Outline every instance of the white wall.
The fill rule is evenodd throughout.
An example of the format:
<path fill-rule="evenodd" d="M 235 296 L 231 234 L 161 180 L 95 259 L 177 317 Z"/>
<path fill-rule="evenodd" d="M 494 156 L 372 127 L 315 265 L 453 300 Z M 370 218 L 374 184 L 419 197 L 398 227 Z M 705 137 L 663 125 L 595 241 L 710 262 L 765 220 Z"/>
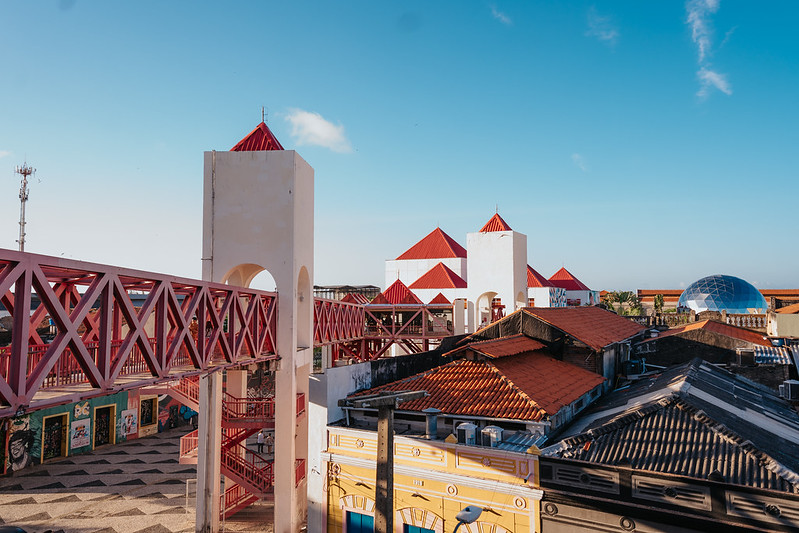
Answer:
<path fill-rule="evenodd" d="M 467 290 L 466 288 L 456 289 L 449 288 L 451 289 L 411 289 L 414 294 L 425 304 L 427 304 L 441 292 L 451 303 L 456 298 L 466 298 Z"/>
<path fill-rule="evenodd" d="M 438 259 L 400 260 L 386 260 L 385 281 L 384 289 L 387 288 L 399 278 L 405 285 L 410 285 L 437 264 L 441 262 L 463 279 L 467 279 L 467 258 L 440 258 Z"/>
<path fill-rule="evenodd" d="M 479 232 L 467 234 L 467 267 L 469 274 L 467 296 L 468 300 L 475 303 L 475 324 L 481 324 L 481 307 L 485 307 L 485 301 L 479 301 L 481 296 L 487 293 L 496 293 L 505 307 L 505 313 L 509 314 L 517 309 L 516 298 L 521 293 L 523 301 L 519 307 L 527 306 L 527 236 L 514 231 L 503 231 L 501 232 Z"/>
<path fill-rule="evenodd" d="M 772 336 L 789 337 L 799 337 L 799 314 L 784 314 L 769 312 L 767 317 L 768 321 L 767 326 L 767 334 Z"/>

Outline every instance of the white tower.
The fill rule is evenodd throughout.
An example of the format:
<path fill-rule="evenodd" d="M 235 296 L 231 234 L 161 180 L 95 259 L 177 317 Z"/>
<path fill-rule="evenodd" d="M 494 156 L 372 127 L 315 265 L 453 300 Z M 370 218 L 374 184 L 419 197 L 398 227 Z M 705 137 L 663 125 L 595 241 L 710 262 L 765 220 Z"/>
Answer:
<path fill-rule="evenodd" d="M 275 533 L 294 533 L 299 531 L 306 504 L 305 487 L 295 488 L 295 459 L 307 457 L 307 416 L 297 421 L 296 393 L 308 393 L 308 380 L 313 350 L 314 170 L 294 151 L 283 149 L 263 122 L 229 152 L 204 152 L 203 280 L 247 286 L 259 272 L 267 270 L 274 278 L 278 295 L 277 352 L 280 357 L 276 378 L 276 407 L 274 481 L 275 505 Z M 198 461 L 198 510 L 203 489 L 212 493 L 208 500 L 213 508 L 214 491 L 219 492 L 219 470 L 206 472 L 203 464 L 211 464 L 211 456 L 204 462 L 201 456 Z M 201 525 L 198 512 L 197 530 L 218 530 L 218 510 L 209 509 L 205 523 Z M 219 438 L 217 430 L 200 428 L 200 439 Z"/>
<path fill-rule="evenodd" d="M 483 324 L 491 321 L 491 306 L 493 298 L 500 298 L 506 315 L 527 305 L 527 239 L 526 235 L 513 231 L 499 215 L 495 214 L 479 232 L 467 234 L 468 301 L 474 303 L 475 323 L 478 328 Z"/>

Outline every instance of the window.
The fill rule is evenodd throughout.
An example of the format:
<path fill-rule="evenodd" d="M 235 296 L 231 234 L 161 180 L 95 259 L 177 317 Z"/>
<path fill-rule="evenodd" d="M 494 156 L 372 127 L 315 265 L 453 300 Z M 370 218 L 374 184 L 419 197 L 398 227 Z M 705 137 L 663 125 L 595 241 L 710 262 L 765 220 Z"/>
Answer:
<path fill-rule="evenodd" d="M 435 533 L 434 530 L 406 524 L 403 524 L 403 533 Z"/>
<path fill-rule="evenodd" d="M 346 514 L 346 533 L 373 533 L 374 529 L 374 519 L 372 516 L 348 511 Z"/>
<path fill-rule="evenodd" d="M 158 413 L 157 397 L 151 397 L 153 398 L 142 399 L 140 403 L 140 426 L 144 427 L 154 425 L 157 421 L 157 411 Z"/>

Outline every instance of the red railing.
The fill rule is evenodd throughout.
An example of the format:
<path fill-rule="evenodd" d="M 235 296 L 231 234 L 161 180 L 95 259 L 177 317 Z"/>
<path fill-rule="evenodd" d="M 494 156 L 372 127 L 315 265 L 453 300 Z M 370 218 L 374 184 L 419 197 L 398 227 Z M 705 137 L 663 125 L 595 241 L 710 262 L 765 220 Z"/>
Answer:
<path fill-rule="evenodd" d="M 275 417 L 275 403 L 273 397 L 265 398 L 237 398 L 225 392 L 223 404 L 223 419 L 228 420 L 238 420 L 245 419 L 255 421 L 272 421 Z"/>
<path fill-rule="evenodd" d="M 263 494 L 271 491 L 274 482 L 273 463 L 259 455 L 250 451 L 244 446 L 239 444 L 223 449 L 221 463 L 224 468 L 224 474 L 235 479 L 240 483 L 251 486 L 255 492 Z"/>
<path fill-rule="evenodd" d="M 198 430 L 194 430 L 186 435 L 182 436 L 180 440 L 180 456 L 188 456 L 193 452 L 198 449 L 199 439 L 198 434 Z"/>
<path fill-rule="evenodd" d="M 235 484 L 231 487 L 227 488 L 222 498 L 221 513 L 221 518 L 224 519 L 228 518 L 236 512 L 253 501 L 257 501 L 258 496 L 247 491 L 245 487 L 239 484 Z"/>
<path fill-rule="evenodd" d="M 298 417 L 305 412 L 306 408 L 306 397 L 304 393 L 298 393 L 296 399 L 296 412 Z"/>
<path fill-rule="evenodd" d="M 305 459 L 297 459 L 295 462 L 295 486 L 299 486 L 302 480 L 305 479 L 306 473 L 306 463 Z"/>
<path fill-rule="evenodd" d="M 239 366 L 275 357 L 277 310 L 275 293 L 110 266 L 0 249 L 0 303 L 12 316 L 12 340 L 0 362 L 0 418 L 13 414 L 20 408 L 42 408 L 64 402 L 63 397 L 34 398 L 40 389 L 88 383 L 96 390 L 132 389 L 176 379 L 187 371 L 195 373 L 212 367 Z M 51 322 L 52 342 L 44 345 L 36 329 L 47 316 Z M 31 314 L 31 301 L 40 301 Z M 143 374 L 140 380 L 129 378 L 138 373 Z M 85 391 L 86 398 L 98 391 Z M 73 400 L 75 393 L 63 393 Z"/>

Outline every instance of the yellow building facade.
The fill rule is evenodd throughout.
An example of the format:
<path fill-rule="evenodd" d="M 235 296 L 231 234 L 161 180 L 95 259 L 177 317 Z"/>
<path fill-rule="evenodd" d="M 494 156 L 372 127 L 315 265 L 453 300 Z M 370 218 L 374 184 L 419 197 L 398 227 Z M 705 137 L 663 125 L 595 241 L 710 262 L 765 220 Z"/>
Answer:
<path fill-rule="evenodd" d="M 455 514 L 469 504 L 485 509 L 477 522 L 461 526 L 459 531 L 473 533 L 540 532 L 540 502 L 542 495 L 538 482 L 538 448 L 532 447 L 526 453 L 438 440 L 428 440 L 423 438 L 395 436 L 394 444 L 394 533 L 437 533 L 452 532 L 457 524 Z M 377 432 L 343 427 L 328 427 L 328 449 L 323 455 L 327 472 L 324 489 L 327 533 L 357 533 L 368 530 L 374 515 L 374 499 L 377 446 Z"/>

